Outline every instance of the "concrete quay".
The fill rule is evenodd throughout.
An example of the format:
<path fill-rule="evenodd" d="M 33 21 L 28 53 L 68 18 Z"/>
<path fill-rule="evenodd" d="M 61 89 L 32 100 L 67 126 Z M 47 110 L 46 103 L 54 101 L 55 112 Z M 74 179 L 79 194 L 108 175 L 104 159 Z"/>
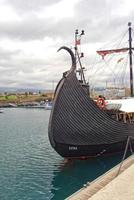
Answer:
<path fill-rule="evenodd" d="M 123 163 L 121 168 L 119 172 L 120 164 L 110 170 L 103 175 L 92 182 L 87 184 L 87 185 L 66 199 L 67 200 L 134 200 L 134 156 L 130 156 L 130 157 L 126 159 Z"/>

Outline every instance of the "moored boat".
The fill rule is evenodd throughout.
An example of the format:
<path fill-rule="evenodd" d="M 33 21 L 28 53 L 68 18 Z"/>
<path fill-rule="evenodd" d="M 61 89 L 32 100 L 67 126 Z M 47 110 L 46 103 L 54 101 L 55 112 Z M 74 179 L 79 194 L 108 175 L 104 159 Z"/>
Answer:
<path fill-rule="evenodd" d="M 3 113 L 4 111 L 0 109 L 0 113 Z"/>
<path fill-rule="evenodd" d="M 70 70 L 63 74 L 62 78 L 59 82 L 56 88 L 53 106 L 50 117 L 48 135 L 49 133 L 49 139 L 52 146 L 62 157 L 71 158 L 77 158 L 96 157 L 102 155 L 115 153 L 119 152 L 124 151 L 128 137 L 134 137 L 134 123 L 127 123 L 123 121 L 118 121 L 114 119 L 106 112 L 98 107 L 95 101 L 89 97 L 88 92 L 88 85 L 85 80 L 82 68 L 81 66 L 81 80 L 78 80 L 76 73 L 76 54 L 78 57 L 79 62 L 80 60 L 79 54 L 77 54 L 77 46 L 75 46 L 75 55 L 72 50 L 67 47 L 63 46 L 59 50 L 63 49 L 69 52 L 71 56 L 72 61 L 72 65 Z M 131 91 L 133 96 L 133 85 L 131 80 Z M 129 51 L 132 49 L 128 49 Z"/>
<path fill-rule="evenodd" d="M 51 110 L 52 108 L 53 102 L 51 101 L 47 101 L 45 104 L 45 109 L 47 110 Z"/>

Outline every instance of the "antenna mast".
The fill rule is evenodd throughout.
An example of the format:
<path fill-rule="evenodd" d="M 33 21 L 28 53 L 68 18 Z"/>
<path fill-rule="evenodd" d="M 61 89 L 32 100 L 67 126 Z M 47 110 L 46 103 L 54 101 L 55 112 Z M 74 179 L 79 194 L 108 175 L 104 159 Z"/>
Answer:
<path fill-rule="evenodd" d="M 83 36 L 85 34 L 83 29 L 79 35 L 79 33 L 78 29 L 76 29 L 75 34 L 75 61 L 76 65 L 78 63 L 80 67 L 80 68 L 75 71 L 78 72 L 80 76 L 80 80 L 79 81 L 85 91 L 89 96 L 90 94 L 89 89 L 89 85 L 86 81 L 84 74 L 84 69 L 86 68 L 82 67 L 81 58 L 85 56 L 84 55 L 83 53 L 79 53 L 79 51 L 78 47 L 81 43 L 81 36 Z"/>
<path fill-rule="evenodd" d="M 76 65 L 78 61 L 79 65 L 80 65 L 80 69 L 79 69 L 75 72 L 79 72 L 79 74 L 81 78 L 81 83 L 82 81 L 85 85 L 86 83 L 86 82 L 83 70 L 84 70 L 84 67 L 82 67 L 81 60 L 82 57 L 84 57 L 84 54 L 83 53 L 79 54 L 78 49 L 78 47 L 77 46 L 81 44 L 81 36 L 85 34 L 83 29 L 79 35 L 79 33 L 78 29 L 76 29 L 75 34 L 75 55 Z"/>

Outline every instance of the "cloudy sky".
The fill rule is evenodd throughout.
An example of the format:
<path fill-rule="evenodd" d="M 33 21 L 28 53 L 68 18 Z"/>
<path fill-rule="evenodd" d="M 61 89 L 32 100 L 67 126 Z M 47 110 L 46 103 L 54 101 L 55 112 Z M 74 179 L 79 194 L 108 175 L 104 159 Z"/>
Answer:
<path fill-rule="evenodd" d="M 85 54 L 85 58 L 83 60 L 83 64 L 90 68 L 89 66 L 92 65 L 92 60 L 95 55 L 95 51 L 109 41 L 114 35 L 118 35 L 128 29 L 127 25 L 130 20 L 134 26 L 134 0 L 72 0 L 71 1 L 67 0 L 0 0 L 0 72 L 1 76 L 0 81 L 0 87 L 13 87 L 34 88 L 51 89 L 53 84 L 59 80 L 63 72 L 67 70 L 70 66 L 70 58 L 64 51 L 57 53 L 57 50 L 60 46 L 65 45 L 72 48 L 74 41 L 74 33 L 76 29 L 85 30 L 85 36 L 83 36 L 83 50 Z M 89 70 L 87 76 L 92 78 Z M 97 78 L 101 80 L 101 77 Z"/>

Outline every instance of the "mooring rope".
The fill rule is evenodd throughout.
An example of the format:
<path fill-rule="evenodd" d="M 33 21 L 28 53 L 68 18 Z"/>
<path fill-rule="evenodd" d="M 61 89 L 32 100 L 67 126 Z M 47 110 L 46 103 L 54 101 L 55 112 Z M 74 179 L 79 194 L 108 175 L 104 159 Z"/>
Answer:
<path fill-rule="evenodd" d="M 130 151 L 132 155 L 134 154 L 132 146 L 132 142 L 134 139 L 134 137 L 130 136 L 128 136 L 126 144 L 124 153 L 122 159 L 122 160 L 119 167 L 116 177 L 120 174 L 120 171 L 124 161 L 125 160 L 128 149 L 130 146 Z"/>

